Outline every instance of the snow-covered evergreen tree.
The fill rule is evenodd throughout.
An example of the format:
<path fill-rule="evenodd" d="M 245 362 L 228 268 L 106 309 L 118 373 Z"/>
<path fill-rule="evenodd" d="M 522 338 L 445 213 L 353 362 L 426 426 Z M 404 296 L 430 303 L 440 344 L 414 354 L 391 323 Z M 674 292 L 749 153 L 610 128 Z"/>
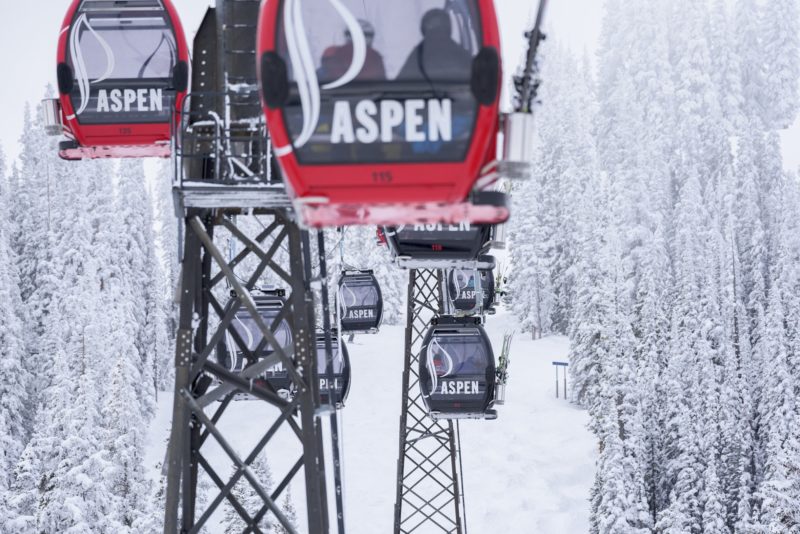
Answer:
<path fill-rule="evenodd" d="M 119 190 L 117 194 L 117 214 L 122 225 L 117 261 L 123 277 L 129 285 L 133 303 L 129 310 L 131 320 L 136 329 L 135 343 L 139 361 L 135 364 L 141 376 L 136 385 L 139 399 L 148 414 L 153 414 L 156 386 L 155 370 L 159 355 L 169 350 L 163 306 L 163 283 L 158 276 L 159 264 L 156 255 L 152 200 L 147 192 L 143 164 L 130 159 L 119 164 Z"/>
<path fill-rule="evenodd" d="M 10 222 L 7 216 L 9 203 L 9 185 L 5 178 L 5 167 L 3 155 L 0 151 L 0 258 L 4 258 L 0 266 L 0 300 L 3 304 L 0 308 L 0 399 L 0 460 L 0 523 L 0 530 L 4 530 L 2 523 L 12 515 L 8 503 L 10 487 L 13 481 L 12 474 L 27 440 L 29 428 L 30 409 L 27 389 L 30 384 L 30 377 L 24 361 L 26 355 L 23 334 L 23 325 L 20 315 L 22 308 L 20 293 L 20 284 L 14 252 L 11 247 Z"/>
<path fill-rule="evenodd" d="M 566 333 L 571 326 L 577 299 L 574 271 L 578 247 L 581 198 L 596 172 L 594 139 L 591 135 L 591 122 L 595 113 L 591 82 L 584 65 L 563 48 L 549 44 L 544 46 L 543 75 L 547 81 L 542 87 L 541 98 L 548 103 L 537 116 L 538 143 L 531 180 L 518 185 L 513 192 L 514 212 L 525 215 L 512 218 L 510 225 L 511 260 L 514 267 L 511 272 L 509 287 L 513 297 L 512 309 L 519 319 L 523 330 L 533 333 L 534 337 L 555 332 Z"/>
<path fill-rule="evenodd" d="M 109 498 L 108 474 L 110 467 L 108 452 L 102 445 L 102 428 L 99 411 L 99 387 L 96 362 L 103 359 L 104 353 L 92 352 L 92 327 L 101 310 L 99 304 L 98 263 L 91 244 L 92 228 L 89 213 L 89 180 L 84 174 L 75 173 L 61 189 L 64 209 L 60 213 L 63 230 L 56 235 L 53 253 L 54 270 L 61 281 L 60 290 L 54 294 L 49 308 L 41 348 L 53 357 L 52 375 L 41 393 L 36 418 L 36 430 L 28 446 L 30 453 L 22 456 L 26 464 L 19 470 L 16 483 L 37 480 L 32 487 L 19 488 L 18 503 L 27 506 L 35 502 L 35 509 L 17 509 L 19 515 L 33 520 L 37 532 L 101 532 L 118 529 L 119 525 L 114 519 L 115 498 Z"/>
<path fill-rule="evenodd" d="M 762 5 L 759 33 L 763 41 L 763 55 L 759 56 L 763 64 L 763 73 L 765 81 L 763 98 L 764 106 L 764 122 L 768 129 L 774 130 L 788 128 L 794 121 L 797 115 L 798 103 L 800 99 L 800 58 L 796 52 L 800 47 L 800 16 L 797 0 L 770 0 L 770 2 Z"/>
<path fill-rule="evenodd" d="M 549 259 L 546 254 L 547 245 L 541 241 L 542 233 L 535 214 L 541 204 L 541 192 L 536 183 L 523 183 L 514 194 L 514 202 L 518 212 L 525 206 L 532 212 L 530 217 L 514 219 L 509 234 L 511 246 L 511 260 L 514 266 L 509 279 L 509 286 L 512 296 L 512 309 L 520 322 L 521 329 L 532 334 L 533 338 L 541 337 L 545 333 L 552 333 L 553 314 L 556 300 L 550 278 Z"/>
<path fill-rule="evenodd" d="M 281 510 L 285 517 L 291 525 L 293 525 L 295 529 L 299 527 L 298 522 L 298 515 L 292 499 L 291 487 L 288 487 L 282 502 Z M 280 524 L 276 524 L 274 530 L 276 534 L 289 534 L 289 530 Z"/>
<path fill-rule="evenodd" d="M 577 296 L 571 331 L 571 372 L 575 400 L 590 408 L 593 429 L 612 445 L 602 446 L 593 496 L 592 531 L 622 529 L 618 503 L 626 499 L 628 510 L 634 509 L 636 483 L 645 494 L 651 523 L 638 525 L 662 533 L 792 532 L 797 515 L 788 505 L 797 489 L 796 441 L 787 431 L 798 423 L 793 400 L 798 393 L 798 245 L 796 216 L 798 184 L 783 175 L 778 130 L 794 120 L 797 88 L 797 3 L 791 0 L 773 4 L 749 0 L 700 2 L 652 0 L 628 2 L 608 1 L 598 60 L 596 141 L 601 179 L 587 183 L 595 198 L 581 202 L 576 223 L 580 237 L 570 272 Z M 627 327 L 633 333 L 633 352 L 619 350 Z M 535 256 L 536 250 L 523 241 L 511 254 Z M 559 171 L 559 161 L 543 160 L 542 175 Z M 534 308 L 536 299 L 522 292 L 518 309 Z M 616 386 L 613 404 L 606 388 Z"/>
<path fill-rule="evenodd" d="M 255 518 L 264 505 L 263 500 L 245 477 L 241 477 L 233 488 L 231 494 L 244 509 L 251 518 Z M 273 489 L 273 481 L 271 472 L 264 454 L 257 456 L 250 466 L 251 471 L 262 487 L 269 494 Z M 243 531 L 244 520 L 229 501 L 225 508 L 222 524 L 225 534 L 239 533 Z M 269 533 L 274 532 L 275 524 L 275 519 L 271 512 L 267 511 L 257 525 L 262 532 Z"/>
<path fill-rule="evenodd" d="M 52 363 L 51 355 L 41 350 L 41 346 L 52 298 L 61 288 L 62 280 L 56 267 L 57 259 L 53 257 L 62 218 L 63 199 L 61 195 L 62 184 L 70 183 L 69 167 L 57 157 L 55 140 L 45 137 L 40 115 L 40 108 L 32 109 L 28 105 L 25 110 L 23 133 L 20 138 L 21 151 L 19 157 L 19 164 L 12 173 L 10 187 L 9 213 L 12 230 L 10 238 L 12 248 L 15 254 L 20 281 L 20 291 L 23 307 L 18 311 L 22 312 L 25 347 L 28 356 L 25 360 L 29 373 L 35 377 L 35 387 L 29 392 L 32 403 L 36 404 L 38 392 L 45 387 L 50 378 Z"/>

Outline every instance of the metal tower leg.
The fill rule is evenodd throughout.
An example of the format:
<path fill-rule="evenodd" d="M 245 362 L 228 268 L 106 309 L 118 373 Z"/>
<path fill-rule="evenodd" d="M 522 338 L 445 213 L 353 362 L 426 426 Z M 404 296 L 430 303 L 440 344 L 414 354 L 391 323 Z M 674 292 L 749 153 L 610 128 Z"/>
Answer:
<path fill-rule="evenodd" d="M 428 533 L 465 534 L 461 487 L 461 464 L 457 445 L 458 431 L 451 421 L 434 421 L 428 417 L 419 388 L 419 361 L 423 340 L 433 317 L 442 312 L 441 272 L 436 270 L 411 270 L 409 276 L 407 319 L 403 381 L 403 389 L 395 511 L 395 534 Z"/>
<path fill-rule="evenodd" d="M 187 213 L 182 277 L 180 326 L 176 349 L 176 379 L 172 431 L 168 450 L 165 534 L 196 534 L 227 501 L 242 519 L 242 533 L 262 534 L 258 524 L 268 514 L 291 533 L 296 532 L 276 503 L 291 482 L 305 487 L 308 533 L 325 534 L 329 533 L 322 432 L 317 410 L 319 381 L 317 375 L 315 326 L 308 236 L 280 210 L 265 210 L 260 213 L 271 218 L 271 223 L 257 236 L 250 237 L 221 213 L 194 211 Z M 264 425 L 256 446 L 237 444 L 238 433 L 225 425 L 234 395 L 246 393 L 264 405 L 272 408 L 269 420 L 260 416 L 253 424 Z M 283 280 L 287 290 L 287 304 L 272 325 L 264 324 L 249 294 L 267 269 Z M 273 465 L 292 466 L 278 476 L 275 488 L 265 488 L 249 466 L 278 434 L 297 438 L 292 447 L 270 448 L 269 462 Z M 236 310 L 247 309 L 274 353 L 267 357 L 259 357 L 263 346 L 251 351 L 232 326 Z M 227 332 L 248 357 L 248 365 L 241 371 L 232 371 L 214 362 L 212 356 Z M 282 398 L 271 388 L 251 381 L 280 362 L 290 375 L 296 393 L 290 401 Z M 214 228 L 223 228 L 241 243 L 241 253 L 228 262 L 213 240 Z M 232 490 L 237 483 L 248 483 L 264 503 L 255 515 L 233 496 Z M 198 477 L 201 473 L 219 489 L 201 510 L 197 498 Z M 284 318 L 292 330 L 294 344 L 286 350 L 281 349 L 273 333 Z M 212 444 L 223 451 L 228 462 L 225 470 L 211 461 L 208 452 Z M 288 249 L 288 265 L 280 265 L 279 253 Z M 250 260 L 248 273 L 243 271 L 245 258 Z M 238 451 L 250 451 L 245 457 Z M 272 464 L 278 455 L 281 461 Z"/>

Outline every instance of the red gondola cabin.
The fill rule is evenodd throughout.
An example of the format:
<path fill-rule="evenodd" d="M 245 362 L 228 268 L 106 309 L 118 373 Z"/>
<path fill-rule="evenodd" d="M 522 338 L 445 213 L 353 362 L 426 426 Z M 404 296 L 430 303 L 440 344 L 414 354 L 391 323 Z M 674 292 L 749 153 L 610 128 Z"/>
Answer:
<path fill-rule="evenodd" d="M 187 90 L 189 75 L 189 55 L 187 42 L 177 12 L 170 0 L 73 0 L 65 18 L 59 40 L 57 74 L 60 97 L 61 119 L 68 140 L 60 144 L 60 157 L 71 160 L 106 157 L 168 157 L 171 152 L 172 126 Z"/>
<path fill-rule="evenodd" d="M 486 174 L 496 156 L 501 72 L 498 28 L 492 0 L 405 0 L 391 3 L 380 0 L 266 0 L 262 6 L 258 32 L 259 76 L 267 122 L 284 177 L 305 223 L 312 226 L 359 224 L 395 224 L 429 222 L 498 222 L 509 218 L 504 195 L 494 192 L 475 192 L 475 183 Z"/>

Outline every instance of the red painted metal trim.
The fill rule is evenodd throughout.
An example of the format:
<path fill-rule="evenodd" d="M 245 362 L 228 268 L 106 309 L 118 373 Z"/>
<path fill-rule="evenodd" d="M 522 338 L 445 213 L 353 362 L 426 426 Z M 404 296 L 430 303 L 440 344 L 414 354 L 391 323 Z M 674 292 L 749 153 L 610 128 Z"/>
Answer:
<path fill-rule="evenodd" d="M 145 158 L 150 157 L 167 158 L 171 156 L 171 145 L 168 143 L 160 143 L 153 145 L 105 146 L 99 146 L 81 147 L 70 149 L 60 150 L 59 155 L 62 159 L 69 160 L 100 159 L 101 158 Z"/>
<path fill-rule="evenodd" d="M 305 226 L 315 228 L 357 225 L 378 225 L 382 226 L 412 224 L 458 224 L 467 221 L 476 224 L 495 224 L 507 221 L 510 215 L 508 207 L 476 205 L 466 201 L 452 203 L 430 202 L 370 204 L 366 202 L 361 204 L 353 203 L 307 204 L 299 200 L 295 207 Z"/>

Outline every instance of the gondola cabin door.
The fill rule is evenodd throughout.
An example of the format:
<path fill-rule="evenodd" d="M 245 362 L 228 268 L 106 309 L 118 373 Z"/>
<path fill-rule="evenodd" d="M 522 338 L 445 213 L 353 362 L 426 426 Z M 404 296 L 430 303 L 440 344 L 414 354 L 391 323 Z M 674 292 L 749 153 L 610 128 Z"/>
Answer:
<path fill-rule="evenodd" d="M 408 0 L 389 2 L 382 0 L 266 0 L 262 6 L 258 35 L 259 76 L 265 113 L 280 164 L 304 221 L 311 226 L 335 226 L 351 224 L 395 224 L 419 222 L 498 222 L 509 218 L 503 195 L 484 195 L 480 202 L 471 194 L 486 165 L 495 160 L 501 76 L 498 29 L 492 0 Z"/>
<path fill-rule="evenodd" d="M 189 55 L 187 42 L 176 10 L 170 0 L 74 0 L 66 15 L 59 40 L 57 74 L 63 128 L 68 140 L 61 143 L 59 155 L 65 159 L 79 159 L 109 157 L 166 157 L 170 155 L 173 126 L 187 90 L 189 75 Z"/>

